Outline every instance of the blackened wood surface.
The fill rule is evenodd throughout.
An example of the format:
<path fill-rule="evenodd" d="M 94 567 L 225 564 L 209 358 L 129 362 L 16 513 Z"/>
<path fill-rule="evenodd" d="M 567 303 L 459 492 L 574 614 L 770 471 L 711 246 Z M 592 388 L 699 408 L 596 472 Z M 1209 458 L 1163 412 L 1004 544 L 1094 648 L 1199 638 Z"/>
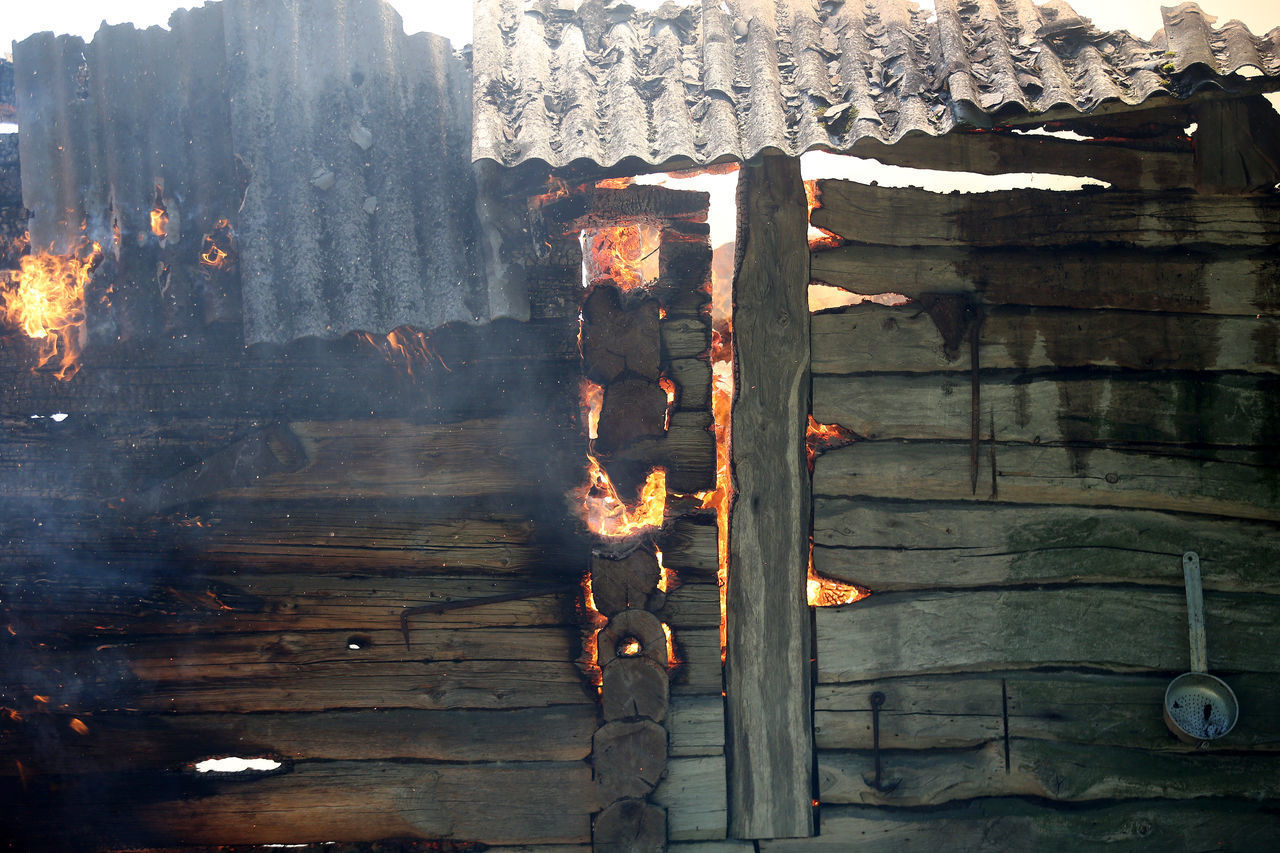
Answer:
<path fill-rule="evenodd" d="M 812 213 L 813 224 L 862 243 L 893 246 L 1044 247 L 1085 243 L 1121 247 L 1160 248 L 1203 245 L 1246 246 L 1273 246 L 1280 221 L 1280 202 L 1270 197 L 1200 196 L 1177 193 L 1140 193 L 1087 191 L 1063 192 L 1024 189 L 977 194 L 941 194 L 913 188 L 884 188 L 845 181 L 819 181 L 822 205 Z"/>
<path fill-rule="evenodd" d="M 805 464 L 805 431 L 809 405 L 809 328 L 806 295 L 808 276 L 804 191 L 798 161 L 769 157 L 745 165 L 739 177 L 739 264 L 735 284 L 735 367 L 737 394 L 733 408 L 734 437 L 731 468 L 735 496 L 730 528 L 726 676 L 731 837 L 768 838 L 807 836 L 814 832 L 811 784 L 813 762 L 810 673 L 810 615 L 805 596 L 810 498 Z"/>

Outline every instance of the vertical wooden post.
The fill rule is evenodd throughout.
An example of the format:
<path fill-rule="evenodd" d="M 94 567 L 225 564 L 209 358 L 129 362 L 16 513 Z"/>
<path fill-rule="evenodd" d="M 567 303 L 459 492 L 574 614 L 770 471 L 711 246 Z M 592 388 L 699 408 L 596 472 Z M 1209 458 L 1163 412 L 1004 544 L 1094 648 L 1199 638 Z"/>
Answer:
<path fill-rule="evenodd" d="M 752 839 L 812 836 L 813 832 L 812 779 L 811 615 L 806 596 L 811 496 L 805 458 L 805 435 L 810 401 L 808 283 L 807 206 L 798 159 L 765 155 L 745 165 L 738 179 L 738 268 L 736 272 L 733 321 L 736 383 L 731 464 L 734 493 L 729 540 L 726 683 L 731 837 Z"/>

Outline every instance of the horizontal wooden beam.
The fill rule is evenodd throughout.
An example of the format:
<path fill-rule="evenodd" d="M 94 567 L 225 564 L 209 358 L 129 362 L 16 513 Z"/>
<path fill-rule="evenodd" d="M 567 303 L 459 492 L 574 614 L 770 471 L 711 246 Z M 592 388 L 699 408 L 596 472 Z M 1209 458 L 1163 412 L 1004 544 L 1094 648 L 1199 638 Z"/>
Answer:
<path fill-rule="evenodd" d="M 1249 451 L 1222 451 L 1194 456 L 1066 447 L 1039 447 L 1032 445 L 984 445 L 977 460 L 975 488 L 974 469 L 968 444 L 860 442 L 819 455 L 815 465 L 813 484 L 815 496 L 897 498 L 907 495 L 919 500 L 954 500 L 1026 504 L 1053 504 L 1163 510 L 1280 522 L 1280 498 L 1275 491 L 1273 474 L 1261 454 Z"/>
<path fill-rule="evenodd" d="M 1213 374 L 1073 377 L 1050 374 L 986 376 L 979 383 L 982 436 L 1000 441 L 1042 444 L 1103 442 L 1175 445 L 1263 446 L 1272 443 L 1271 413 L 1280 409 L 1280 384 L 1268 378 Z M 972 378 L 961 373 L 907 375 L 817 376 L 813 379 L 813 414 L 817 422 L 842 426 L 867 439 L 913 439 L 968 440 L 972 431 Z"/>
<path fill-rule="evenodd" d="M 975 853 L 997 853 L 1009 850 L 1061 850 L 1086 845 L 1093 850 L 1174 849 L 1265 849 L 1274 837 L 1276 817 L 1268 804 L 1214 799 L 1186 800 L 1142 800 L 1065 808 L 1020 798 L 986 798 L 937 808 L 899 809 L 876 806 L 823 806 L 821 815 L 822 835 L 813 839 L 761 842 L 761 853 L 844 853 L 855 841 L 861 853 L 893 853 L 905 849 L 961 849 Z"/>
<path fill-rule="evenodd" d="M 928 590 L 1034 583 L 1134 583 L 1182 588 L 1181 553 L 1193 549 L 1200 555 L 1205 589 L 1280 594 L 1280 579 L 1273 568 L 1280 562 L 1280 528 L 1271 523 L 1158 512 L 1062 506 L 1019 506 L 1002 512 L 982 503 L 943 503 L 819 498 L 814 503 L 814 566 L 819 573 L 877 591 Z"/>
<path fill-rule="evenodd" d="M 1109 311 L 1006 309 L 989 310 L 980 329 L 979 366 L 983 369 L 1026 369 L 1104 366 L 1139 370 L 1240 371 L 1268 374 L 1280 373 L 1280 320 L 1274 317 L 1225 317 Z M 969 346 L 964 347 L 951 359 L 943 347 L 943 336 L 929 315 L 915 305 L 888 307 L 870 302 L 812 316 L 813 374 L 963 371 L 970 370 Z"/>
<path fill-rule="evenodd" d="M 1274 246 L 1280 229 L 1280 202 L 1270 197 L 1198 196 L 1181 193 L 1136 193 L 1117 191 L 1090 191 L 1062 192 L 1024 189 L 975 194 L 941 194 L 914 188 L 889 188 L 844 181 L 818 181 L 822 206 L 812 211 L 812 224 L 860 243 L 887 246 L 1059 247 L 1083 244 L 1120 247 L 1155 248 L 1206 246 Z"/>
<path fill-rule="evenodd" d="M 227 774 L 219 778 L 187 771 L 87 778 L 75 785 L 56 777 L 31 781 L 41 788 L 57 784 L 59 801 L 76 810 L 77 821 L 64 821 L 58 811 L 23 808 L 41 794 L 39 788 L 23 793 L 18 779 L 5 780 L 5 801 L 10 804 L 1 824 L 10 838 L 41 839 L 60 850 L 99 846 L 103 838 L 134 845 L 283 844 L 330 841 L 355 842 L 387 837 L 444 838 L 489 844 L 576 843 L 590 839 L 590 815 L 596 808 L 589 767 L 581 761 L 467 765 L 416 762 L 328 761 L 300 762 L 275 775 Z"/>
<path fill-rule="evenodd" d="M 1189 144 L 1184 151 L 1143 151 L 1112 143 L 1061 139 L 1046 135 L 1029 136 L 1015 133 L 971 132 L 954 131 L 937 137 L 911 134 L 890 145 L 868 137 L 859 140 L 848 153 L 854 156 L 872 158 L 886 164 L 921 169 L 971 172 L 986 175 L 1030 172 L 1095 177 L 1123 189 L 1157 189 L 1189 188 L 1195 185 L 1193 157 Z"/>
<path fill-rule="evenodd" d="M 986 305 L 1016 305 L 1092 309 L 1102 308 L 1250 316 L 1277 311 L 1280 301 L 1274 283 L 1280 275 L 1280 258 L 1268 254 L 1200 253 L 1186 251 L 1092 250 L 1069 254 L 939 247 L 902 248 L 856 244 L 815 251 L 811 254 L 810 278 L 860 294 L 899 293 L 911 298 L 937 292 L 972 294 Z"/>
<path fill-rule="evenodd" d="M 1185 596 L 1181 590 L 1132 589 L 1122 596 L 1107 587 L 1066 588 L 875 594 L 850 607 L 817 610 L 817 662 L 819 683 L 824 684 L 933 673 L 1014 670 L 1051 666 L 1096 668 L 1120 672 L 1182 672 L 1188 668 Z M 1280 667 L 1271 650 L 1280 639 L 1274 599 L 1264 596 L 1242 597 L 1210 593 L 1206 595 L 1210 670 L 1226 672 L 1276 672 Z"/>
<path fill-rule="evenodd" d="M 1170 680 L 1165 674 L 1101 674 L 1070 672 L 1014 672 L 903 677 L 818 686 L 815 698 L 815 728 L 819 750 L 870 750 L 874 748 L 869 695 L 878 690 L 887 696 L 881 710 L 881 747 L 906 751 L 975 749 L 992 742 L 1003 742 L 1006 724 L 1011 737 L 1068 744 L 1100 745 L 1174 753 L 1192 753 L 1199 748 L 1174 739 L 1157 710 Z M 1280 740 L 1274 735 L 1280 722 L 1280 687 L 1270 673 L 1237 673 L 1226 676 L 1242 707 L 1249 709 L 1221 746 L 1235 752 L 1280 752 Z"/>

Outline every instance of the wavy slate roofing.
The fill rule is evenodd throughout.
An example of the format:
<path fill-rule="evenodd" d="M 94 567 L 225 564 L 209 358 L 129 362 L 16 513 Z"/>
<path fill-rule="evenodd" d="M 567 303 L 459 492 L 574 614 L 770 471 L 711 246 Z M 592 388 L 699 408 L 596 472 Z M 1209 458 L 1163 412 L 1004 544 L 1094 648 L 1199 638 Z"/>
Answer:
<path fill-rule="evenodd" d="M 1165 28 L 1148 43 L 1123 32 L 1103 33 L 1060 0 L 1038 6 L 1030 0 L 937 0 L 936 10 L 922 10 L 909 0 L 705 0 L 691 7 L 668 2 L 652 13 L 612 0 L 478 0 L 474 36 L 474 160 L 490 159 L 508 167 L 535 159 L 557 168 L 583 158 L 607 167 L 632 156 L 653 165 L 677 161 L 705 164 L 728 159 L 745 160 L 766 149 L 793 155 L 815 148 L 842 151 L 866 136 L 893 143 L 908 133 L 944 134 L 960 123 L 985 124 L 995 113 L 1040 112 L 1064 105 L 1085 113 L 1110 100 L 1134 106 L 1157 94 L 1183 98 L 1210 84 L 1227 89 L 1245 81 L 1226 77 L 1244 68 L 1269 90 L 1280 86 L 1280 26 L 1259 38 L 1235 20 L 1220 28 L 1194 2 L 1163 9 Z"/>

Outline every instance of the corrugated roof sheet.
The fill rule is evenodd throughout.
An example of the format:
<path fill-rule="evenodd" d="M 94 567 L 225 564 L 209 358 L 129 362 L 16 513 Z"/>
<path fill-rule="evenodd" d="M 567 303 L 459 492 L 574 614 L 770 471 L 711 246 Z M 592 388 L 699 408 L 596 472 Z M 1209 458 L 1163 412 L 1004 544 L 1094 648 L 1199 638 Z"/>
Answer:
<path fill-rule="evenodd" d="M 607 167 L 632 156 L 654 165 L 677 161 L 704 164 L 726 159 L 745 160 L 766 149 L 793 155 L 812 149 L 846 150 L 864 136 L 892 143 L 908 133 L 944 134 L 962 121 L 974 122 L 1003 111 L 1039 112 L 1066 105 L 1084 113 L 1109 100 L 1135 105 L 1158 93 L 1181 97 L 1248 66 L 1268 77 L 1280 77 L 1280 27 L 1259 38 L 1234 21 L 1219 29 L 1193 2 L 1163 10 L 1165 29 L 1148 43 L 1123 32 L 1103 33 L 1060 0 L 1038 6 L 1031 0 L 936 0 L 936 10 L 922 10 L 907 0 L 705 0 L 691 7 L 667 3 L 651 13 L 614 0 L 479 0 L 474 30 L 475 124 L 473 157 L 510 165 L 537 159 L 557 168 L 583 158 Z"/>
<path fill-rule="evenodd" d="M 173 14 L 169 29 L 104 26 L 88 44 L 75 37 L 36 34 L 15 46 L 22 183 L 34 245 L 66 247 L 82 229 L 118 255 L 113 307 L 156 306 L 170 278 L 156 275 L 156 263 L 197 262 L 202 238 L 224 216 L 234 224 L 242 284 L 245 343 L 282 342 L 305 336 L 337 337 L 351 330 L 383 332 L 407 323 L 427 330 L 452 321 L 484 321 L 500 316 L 527 317 L 527 298 L 489 285 L 477 252 L 476 187 L 470 160 L 470 75 L 445 38 L 425 34 L 405 35 L 398 14 L 380 0 L 228 0 Z M 164 199 L 172 223 L 164 244 L 151 231 L 151 210 L 157 194 Z"/>

